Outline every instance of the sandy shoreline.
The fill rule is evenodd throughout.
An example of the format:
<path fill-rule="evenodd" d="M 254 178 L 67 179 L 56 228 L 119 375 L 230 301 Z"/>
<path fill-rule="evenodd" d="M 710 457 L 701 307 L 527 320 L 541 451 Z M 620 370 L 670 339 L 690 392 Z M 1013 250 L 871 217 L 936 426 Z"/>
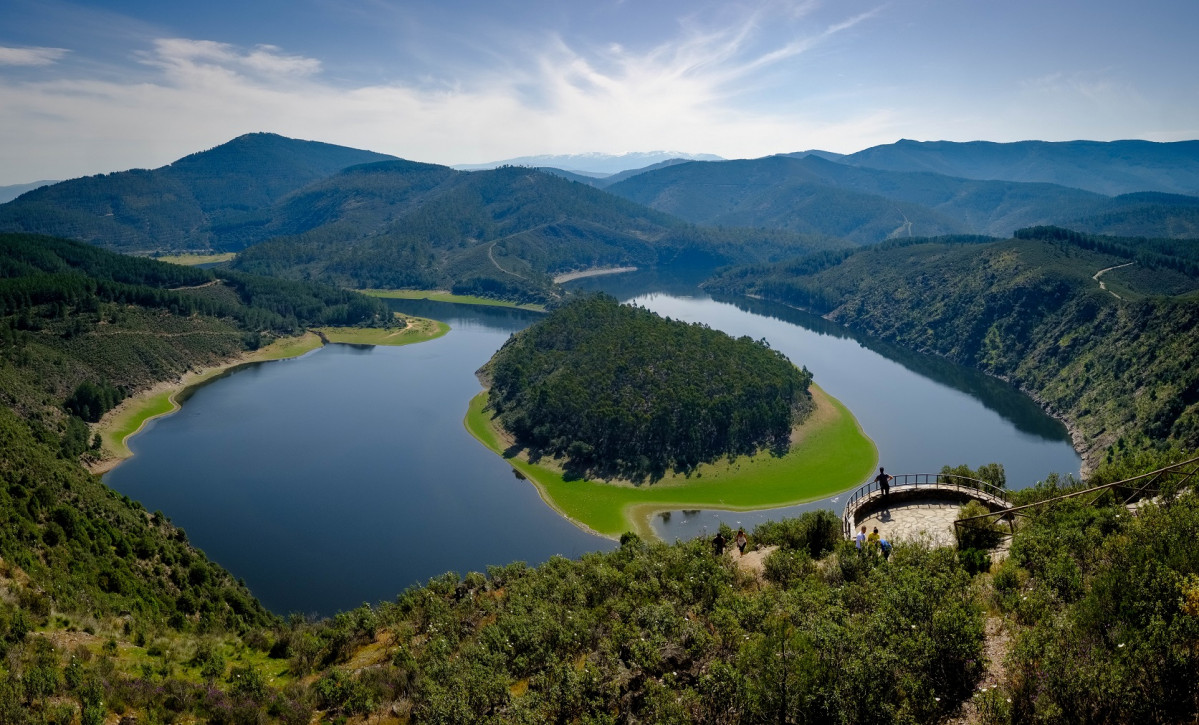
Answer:
<path fill-rule="evenodd" d="M 297 357 L 323 346 L 316 333 L 308 332 L 303 335 L 279 340 L 255 351 L 242 354 L 213 366 L 189 371 L 174 381 L 161 381 L 127 399 L 104 415 L 99 422 L 91 427 L 92 432 L 101 435 L 103 457 L 86 463 L 85 467 L 93 474 L 101 475 L 111 470 L 132 455 L 126 444 L 129 439 L 144 429 L 151 420 L 171 414 L 181 407 L 177 399 L 180 393 L 237 367 L 249 364 Z M 136 422 L 136 426 L 126 432 Z"/>
<path fill-rule="evenodd" d="M 637 267 L 630 266 L 628 267 L 612 267 L 598 268 L 556 275 L 553 279 L 554 283 L 560 284 L 574 280 L 588 277 L 631 272 L 637 271 Z"/>

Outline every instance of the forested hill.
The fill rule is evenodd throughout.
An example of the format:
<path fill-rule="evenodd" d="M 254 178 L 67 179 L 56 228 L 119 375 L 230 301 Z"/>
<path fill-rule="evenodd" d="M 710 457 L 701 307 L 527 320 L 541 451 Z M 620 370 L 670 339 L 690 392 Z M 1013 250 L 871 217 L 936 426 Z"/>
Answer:
<path fill-rule="evenodd" d="M 840 163 L 892 171 L 924 171 L 970 179 L 1052 183 L 1112 195 L 1151 191 L 1199 196 L 1199 141 L 1158 143 L 1140 140 L 1047 142 L 1035 141 L 1000 143 L 981 141 L 965 142 L 900 140 L 896 143 L 876 146 L 839 158 Z"/>
<path fill-rule="evenodd" d="M 261 274 L 318 279 L 353 287 L 442 287 L 458 293 L 540 302 L 551 298 L 551 278 L 556 273 L 598 266 L 645 266 L 685 259 L 727 263 L 780 258 L 800 251 L 847 246 L 844 242 L 774 230 L 704 229 L 582 184 L 521 166 L 466 172 L 403 160 L 357 166 L 298 192 L 275 207 L 273 220 L 262 229 L 274 238 L 243 251 L 235 262 L 236 268 Z"/>
<path fill-rule="evenodd" d="M 637 480 L 660 478 L 667 470 L 686 472 L 703 462 L 753 453 L 762 448 L 788 449 L 792 429 L 812 410 L 811 376 L 764 343 L 745 337 L 736 339 L 702 325 L 664 319 L 643 308 L 621 305 L 613 297 L 598 295 L 570 302 L 510 339 L 480 372 L 489 382 L 489 407 L 518 443 L 537 454 L 562 457 L 569 471 Z"/>
<path fill-rule="evenodd" d="M 65 181 L 31 191 L 0 207 L 0 232 L 33 232 L 75 239 L 121 251 L 196 250 L 239 247 L 256 238 L 250 232 L 265 221 L 260 212 L 291 192 L 352 165 L 394 158 L 383 154 L 310 141 L 295 140 L 273 134 L 257 133 L 245 135 L 209 150 L 193 154 L 158 169 L 122 171 Z"/>
<path fill-rule="evenodd" d="M 885 244 L 848 255 L 824 256 L 730 271 L 705 284 L 714 291 L 755 295 L 811 309 L 848 326 L 919 351 L 934 353 L 1012 381 L 1072 424 L 1076 444 L 1094 465 L 1109 444 L 1137 447 L 1175 442 L 1190 449 L 1199 444 L 1199 338 L 1193 334 L 1199 319 L 1199 285 L 1193 242 L 1096 237 L 1054 228 L 1021 230 L 1015 240 L 922 240 Z M 1098 271 L 1119 266 L 1100 277 L 1106 289 L 1093 277 Z"/>
<path fill-rule="evenodd" d="M 842 237 L 864 245 L 895 237 L 917 237 L 965 233 L 1007 236 L 1017 228 L 1033 225 L 1058 224 L 1097 233 L 1116 233 L 1166 237 L 1190 235 L 1199 228 L 1199 198 L 1166 194 L 1132 194 L 1113 198 L 1080 189 L 1045 183 L 965 179 L 928 171 L 880 170 L 809 155 L 801 157 L 777 156 L 751 160 L 715 162 L 692 162 L 644 172 L 608 187 L 611 192 L 698 224 L 766 227 Z"/>

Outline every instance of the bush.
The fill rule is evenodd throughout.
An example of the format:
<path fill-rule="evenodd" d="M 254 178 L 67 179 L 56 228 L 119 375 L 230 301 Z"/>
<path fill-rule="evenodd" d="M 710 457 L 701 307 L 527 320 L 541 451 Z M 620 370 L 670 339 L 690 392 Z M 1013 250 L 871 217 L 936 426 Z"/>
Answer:
<path fill-rule="evenodd" d="M 959 549 L 991 549 L 998 545 L 1002 538 L 1002 531 L 989 519 L 977 519 L 979 520 L 965 522 L 955 528 Z M 963 519 L 990 514 L 990 509 L 980 502 L 971 500 L 958 511 L 958 518 Z"/>

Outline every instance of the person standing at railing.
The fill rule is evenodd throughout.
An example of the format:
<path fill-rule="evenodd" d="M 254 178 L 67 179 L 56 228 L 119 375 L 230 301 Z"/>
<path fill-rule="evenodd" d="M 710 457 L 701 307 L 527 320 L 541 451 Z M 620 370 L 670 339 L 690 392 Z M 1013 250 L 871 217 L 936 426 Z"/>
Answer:
<path fill-rule="evenodd" d="M 874 480 L 878 484 L 882 494 L 884 497 L 889 494 L 890 482 L 894 477 L 885 473 L 884 468 L 880 466 L 879 473 Z"/>

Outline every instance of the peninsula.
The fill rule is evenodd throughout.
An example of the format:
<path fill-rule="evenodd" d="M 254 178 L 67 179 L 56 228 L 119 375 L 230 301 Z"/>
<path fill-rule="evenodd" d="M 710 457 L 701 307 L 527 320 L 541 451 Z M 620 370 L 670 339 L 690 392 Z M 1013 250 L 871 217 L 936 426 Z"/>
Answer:
<path fill-rule="evenodd" d="M 532 481 L 548 504 L 578 525 L 614 538 L 629 530 L 652 536 L 646 521 L 653 512 L 689 508 L 740 510 L 772 508 L 822 497 L 860 482 L 877 461 L 877 450 L 845 407 L 811 384 L 811 375 L 759 340 L 733 338 L 705 326 L 664 319 L 644 309 L 622 305 L 609 296 L 599 295 L 572 302 L 515 336 L 480 371 L 480 379 L 491 388 L 471 402 L 465 425 L 483 444 L 507 458 L 521 475 Z"/>

